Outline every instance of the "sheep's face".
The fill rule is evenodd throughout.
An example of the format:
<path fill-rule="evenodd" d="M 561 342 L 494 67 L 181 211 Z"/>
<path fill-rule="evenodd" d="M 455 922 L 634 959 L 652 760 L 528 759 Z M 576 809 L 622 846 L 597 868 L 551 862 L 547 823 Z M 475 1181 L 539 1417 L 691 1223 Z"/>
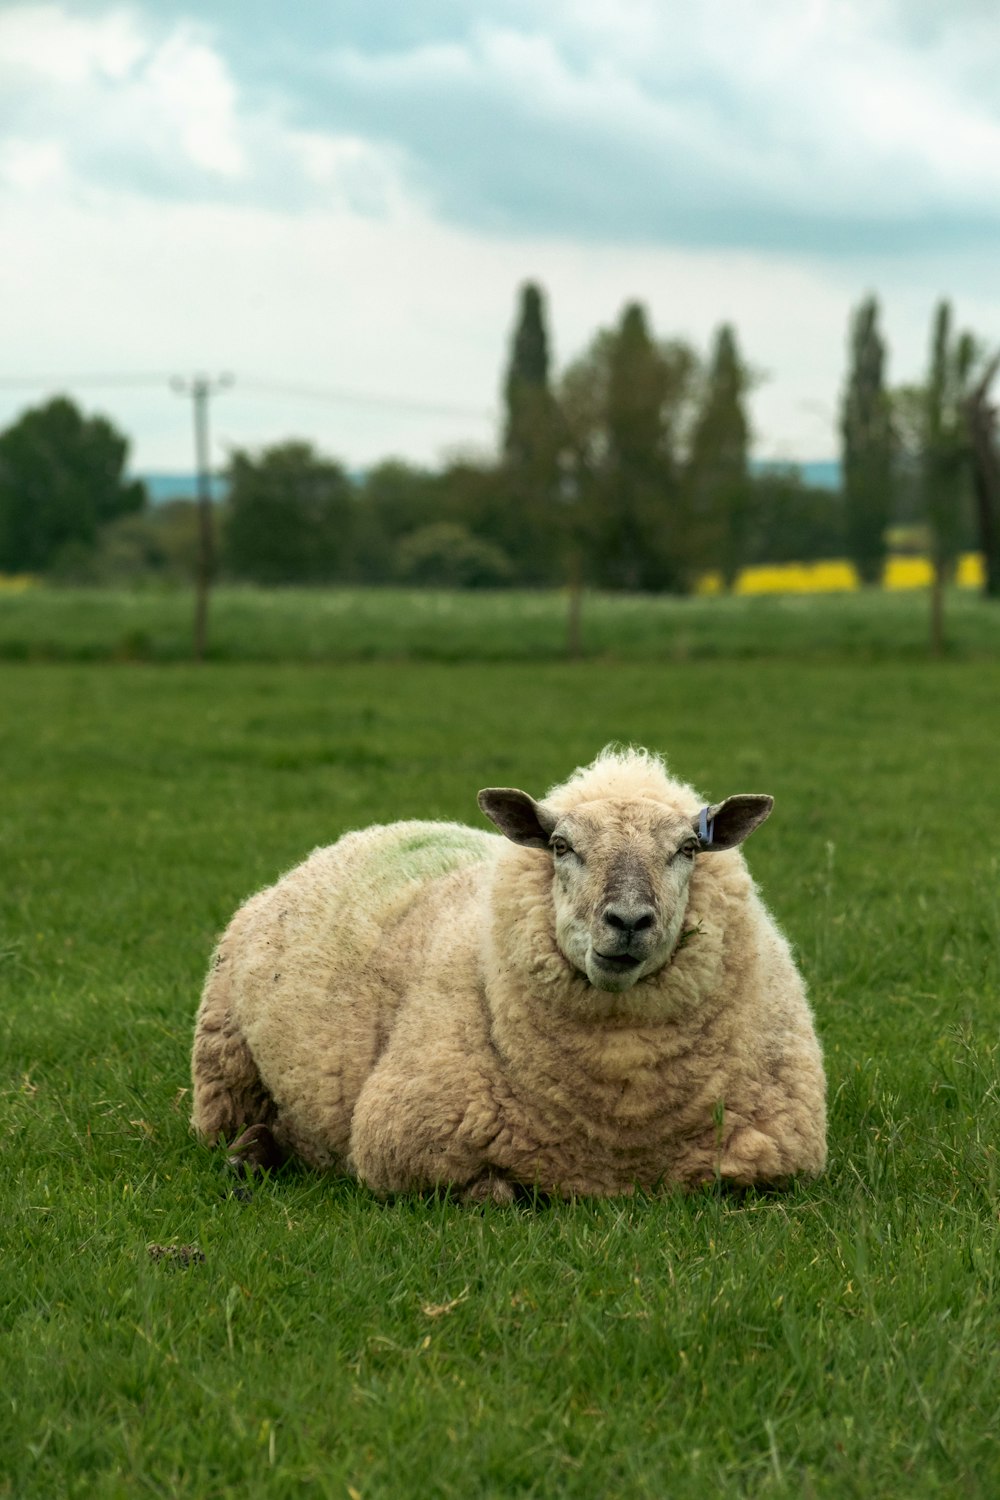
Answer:
<path fill-rule="evenodd" d="M 553 860 L 556 943 L 567 958 L 598 989 L 620 992 L 662 967 L 675 949 L 683 924 L 692 872 L 699 845 L 690 822 L 653 804 L 602 802 L 584 806 L 558 820 L 548 841 Z"/>
<path fill-rule="evenodd" d="M 701 854 L 735 846 L 770 813 L 771 798 L 739 795 L 691 820 L 650 799 L 596 800 L 559 815 L 514 789 L 490 789 L 479 794 L 480 807 L 512 841 L 547 852 L 552 861 L 556 943 L 568 961 L 598 989 L 620 993 L 659 969 L 671 958 L 681 937 L 694 862 Z"/>

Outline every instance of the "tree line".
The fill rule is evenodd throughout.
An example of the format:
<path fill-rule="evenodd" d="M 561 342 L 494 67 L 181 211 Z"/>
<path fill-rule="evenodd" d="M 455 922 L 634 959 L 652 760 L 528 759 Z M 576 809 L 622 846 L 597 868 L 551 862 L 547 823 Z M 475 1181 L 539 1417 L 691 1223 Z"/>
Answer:
<path fill-rule="evenodd" d="M 979 546 L 987 559 L 987 591 L 1000 595 L 1000 470 L 990 386 L 998 365 L 969 334 L 955 332 L 947 302 L 935 312 L 927 377 L 921 385 L 891 389 L 877 301 L 868 296 L 852 314 L 841 414 L 843 485 L 840 493 L 807 485 L 794 467 L 752 468 L 748 400 L 757 379 L 730 324 L 719 327 L 706 358 L 684 340 L 657 338 L 642 305 L 632 301 L 557 378 L 551 368 L 544 293 L 530 282 L 521 288 L 503 382 L 503 417 L 496 459 L 457 459 L 434 471 L 391 459 L 358 476 L 300 439 L 229 454 L 222 502 L 217 507 L 219 569 L 224 576 L 265 584 L 399 583 L 458 587 L 588 585 L 608 589 L 685 592 L 709 569 L 729 588 L 746 565 L 848 555 L 864 582 L 878 582 L 894 524 L 926 539 L 940 585 L 948 579 L 960 549 Z M 58 397 L 28 412 L 0 435 L 0 570 L 97 581 L 191 575 L 199 546 L 192 501 L 151 506 L 141 483 L 127 478 L 128 442 L 105 417 L 83 415 L 68 397 Z"/>

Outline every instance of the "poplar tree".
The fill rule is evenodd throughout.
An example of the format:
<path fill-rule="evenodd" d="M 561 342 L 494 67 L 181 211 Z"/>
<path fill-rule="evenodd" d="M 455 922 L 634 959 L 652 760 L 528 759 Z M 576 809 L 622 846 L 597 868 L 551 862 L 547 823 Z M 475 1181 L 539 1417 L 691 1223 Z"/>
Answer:
<path fill-rule="evenodd" d="M 611 580 L 628 589 L 682 588 L 683 584 L 684 522 L 680 512 L 676 449 L 682 404 L 688 393 L 694 363 L 691 351 L 679 343 L 659 345 L 651 335 L 643 307 L 638 303 L 627 304 L 609 349 L 607 396 L 607 487 L 604 510 L 607 562 Z"/>
<path fill-rule="evenodd" d="M 576 454 L 588 529 L 591 573 L 603 586 L 635 590 L 684 589 L 689 572 L 687 526 L 680 493 L 678 452 L 697 363 L 691 348 L 679 341 L 658 342 L 652 337 L 642 305 L 630 303 L 616 328 L 599 330 L 588 350 L 566 370 L 560 386 L 560 400 Z"/>
<path fill-rule="evenodd" d="M 503 438 L 503 454 L 506 464 L 520 468 L 536 469 L 552 463 L 558 446 L 556 434 L 555 405 L 550 386 L 550 361 L 543 295 L 536 283 L 528 282 L 521 289 L 519 310 L 504 387 L 506 416 Z"/>
<path fill-rule="evenodd" d="M 508 525 L 502 528 L 504 546 L 528 581 L 553 581 L 564 568 L 565 518 L 560 512 L 560 454 L 564 444 L 563 423 L 550 384 L 550 355 L 543 293 L 536 283 L 528 282 L 521 288 L 518 312 L 504 385 L 505 418 L 502 439 L 502 471 L 508 506 Z"/>
<path fill-rule="evenodd" d="M 976 528 L 984 565 L 983 593 L 986 598 L 1000 599 L 1000 444 L 997 432 L 997 409 L 990 397 L 990 387 L 1000 368 L 1000 354 L 994 354 L 964 402 L 972 455 L 973 484 L 976 503 Z"/>
<path fill-rule="evenodd" d="M 744 402 L 751 384 L 751 374 L 740 357 L 735 333 L 730 324 L 723 324 L 717 332 L 701 403 L 693 428 L 689 458 L 689 476 L 692 506 L 692 524 L 704 534 L 699 542 L 707 563 L 718 567 L 727 588 L 731 588 L 746 559 L 750 513 L 750 491 L 748 465 L 750 430 Z"/>
<path fill-rule="evenodd" d="M 970 452 L 965 407 L 969 383 L 976 356 L 975 339 L 968 333 L 953 335 L 950 303 L 941 300 L 933 319 L 929 372 L 925 392 L 923 474 L 926 516 L 931 536 L 932 558 L 944 581 L 951 576 L 960 546 L 964 506 L 968 497 Z"/>
<path fill-rule="evenodd" d="M 850 336 L 850 367 L 842 407 L 841 425 L 846 538 L 848 552 L 864 585 L 880 581 L 887 549 L 886 533 L 892 509 L 893 467 L 893 439 L 890 402 L 885 385 L 886 348 L 878 328 L 878 302 L 872 295 L 862 302 L 853 315 Z"/>
<path fill-rule="evenodd" d="M 968 387 L 978 352 L 972 334 L 953 335 L 950 303 L 942 299 L 935 311 L 932 329 L 930 366 L 924 396 L 922 475 L 926 518 L 930 537 L 933 574 L 932 590 L 931 649 L 938 654 L 943 648 L 943 600 L 945 584 L 952 578 L 960 545 L 970 493 L 970 437 L 967 418 Z"/>

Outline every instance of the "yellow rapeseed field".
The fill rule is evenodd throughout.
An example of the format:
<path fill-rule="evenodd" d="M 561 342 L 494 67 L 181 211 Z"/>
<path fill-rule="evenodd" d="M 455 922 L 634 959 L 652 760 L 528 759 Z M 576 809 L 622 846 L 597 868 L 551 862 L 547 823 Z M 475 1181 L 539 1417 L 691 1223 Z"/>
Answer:
<path fill-rule="evenodd" d="M 832 593 L 856 591 L 860 586 L 855 567 L 846 558 L 806 563 L 791 563 L 764 565 L 743 569 L 738 576 L 732 593 L 739 596 L 774 594 Z M 932 568 L 929 558 L 910 555 L 891 555 L 887 561 L 882 580 L 882 587 L 890 591 L 911 590 L 929 587 L 932 580 Z M 962 587 L 980 589 L 984 581 L 984 564 L 981 554 L 971 552 L 960 555 L 956 567 L 955 582 Z M 33 575 L 0 573 L 0 594 L 19 594 L 39 585 L 39 580 Z M 712 596 L 724 593 L 722 575 L 716 571 L 707 571 L 698 578 L 695 591 L 699 596 Z"/>
<path fill-rule="evenodd" d="M 752 595 L 794 593 L 831 593 L 857 590 L 860 586 L 854 565 L 843 558 L 809 563 L 793 563 L 766 565 L 743 569 L 738 576 L 733 591 L 737 595 Z M 896 555 L 888 557 L 881 585 L 891 591 L 927 588 L 933 579 L 930 560 L 924 557 Z M 979 553 L 965 553 L 958 559 L 955 582 L 964 587 L 980 588 L 984 578 L 983 558 Z M 707 572 L 699 578 L 695 591 L 700 595 L 715 595 L 723 592 L 723 581 L 719 572 Z"/>

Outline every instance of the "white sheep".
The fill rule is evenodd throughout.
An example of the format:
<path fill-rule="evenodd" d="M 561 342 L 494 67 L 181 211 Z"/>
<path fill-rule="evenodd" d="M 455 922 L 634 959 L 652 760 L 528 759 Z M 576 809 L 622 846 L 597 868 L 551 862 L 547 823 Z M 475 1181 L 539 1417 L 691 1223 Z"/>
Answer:
<path fill-rule="evenodd" d="M 741 795 L 707 808 L 648 751 L 609 749 L 538 803 L 522 791 L 492 788 L 479 793 L 480 807 L 506 837 L 444 822 L 401 822 L 351 833 L 313 855 L 240 908 L 218 945 L 198 1012 L 193 1059 L 194 1126 L 208 1142 L 231 1141 L 249 1165 L 272 1164 L 292 1153 L 314 1167 L 353 1173 L 380 1195 L 449 1186 L 466 1199 L 508 1202 L 518 1186 L 554 1195 L 613 1194 L 722 1180 L 745 1186 L 821 1172 L 825 1162 L 825 1077 L 810 1010 L 788 946 L 758 895 L 737 845 L 771 813 L 771 797 Z"/>

